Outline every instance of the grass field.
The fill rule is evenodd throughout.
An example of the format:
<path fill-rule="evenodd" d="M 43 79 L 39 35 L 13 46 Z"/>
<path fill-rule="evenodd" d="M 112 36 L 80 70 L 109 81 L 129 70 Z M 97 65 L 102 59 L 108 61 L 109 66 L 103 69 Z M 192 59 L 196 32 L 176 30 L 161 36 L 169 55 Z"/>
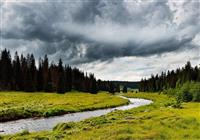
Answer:
<path fill-rule="evenodd" d="M 65 123 L 59 124 L 55 127 L 53 131 L 44 131 L 36 133 L 31 133 L 25 132 L 12 136 L 1 137 L 7 139 L 45 139 L 49 140 L 53 139 L 86 140 L 118 140 L 147 139 L 161 139 L 182 140 L 186 139 L 195 140 L 200 139 L 200 103 L 192 103 L 194 102 L 187 103 L 183 103 L 181 109 L 173 108 L 170 106 L 171 102 L 174 102 L 174 99 L 164 95 L 145 93 L 141 94 L 141 93 L 134 94 L 132 93 L 128 93 L 123 96 L 138 98 L 144 98 L 153 100 L 155 102 L 153 104 L 129 110 L 125 111 L 116 111 L 103 116 L 89 119 L 76 123 Z"/>
<path fill-rule="evenodd" d="M 76 92 L 72 92 L 64 94 L 48 93 L 35 93 L 15 92 L 0 92 L 0 122 L 5 121 L 23 118 L 36 117 L 46 117 L 64 114 L 65 113 L 84 111 L 89 110 L 93 110 L 97 109 L 106 108 L 123 105 L 128 103 L 128 100 L 108 94 L 104 93 L 94 94 Z"/>

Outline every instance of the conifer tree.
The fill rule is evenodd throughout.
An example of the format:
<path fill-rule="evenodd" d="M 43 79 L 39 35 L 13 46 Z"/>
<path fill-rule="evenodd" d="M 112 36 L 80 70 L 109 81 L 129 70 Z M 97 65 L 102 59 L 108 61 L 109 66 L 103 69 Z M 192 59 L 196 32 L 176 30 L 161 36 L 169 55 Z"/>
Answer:
<path fill-rule="evenodd" d="M 13 61 L 9 51 L 5 49 L 6 50 L 1 51 L 0 58 L 0 90 L 15 90 L 32 92 L 37 91 L 55 92 L 56 91 L 60 93 L 64 93 L 73 89 L 78 91 L 89 92 L 95 94 L 100 90 L 104 91 L 108 91 L 112 93 L 120 91 L 118 85 L 114 85 L 111 81 L 106 81 L 96 80 L 93 74 L 86 74 L 78 69 L 67 66 L 63 67 L 62 61 L 60 58 L 58 65 L 57 65 L 52 62 L 49 68 L 49 63 L 47 55 L 42 59 L 40 57 L 38 67 L 36 65 L 35 59 L 33 54 L 27 54 L 27 57 L 23 57 L 22 53 L 20 59 L 16 51 Z"/>
<path fill-rule="evenodd" d="M 1 79 L 1 83 L 2 89 L 7 90 L 11 90 L 12 88 L 12 81 L 13 75 L 12 68 L 11 59 L 10 52 L 6 49 L 2 51 L 1 54 L 1 59 L 0 63 L 1 61 L 0 65 L 1 63 L 1 67 L 0 71 L 1 70 L 0 74 L 1 76 L 0 75 Z"/>
<path fill-rule="evenodd" d="M 13 84 L 14 89 L 18 91 L 22 89 L 21 88 L 20 84 L 22 80 L 21 77 L 22 76 L 21 73 L 21 66 L 19 57 L 17 52 L 15 52 L 15 54 L 13 62 L 13 82 L 14 86 Z"/>
<path fill-rule="evenodd" d="M 65 84 L 64 81 L 65 83 L 64 78 L 64 72 L 62 64 L 62 60 L 60 59 L 59 58 L 58 71 L 58 78 L 59 76 L 58 80 L 57 91 L 59 93 L 65 93 Z"/>

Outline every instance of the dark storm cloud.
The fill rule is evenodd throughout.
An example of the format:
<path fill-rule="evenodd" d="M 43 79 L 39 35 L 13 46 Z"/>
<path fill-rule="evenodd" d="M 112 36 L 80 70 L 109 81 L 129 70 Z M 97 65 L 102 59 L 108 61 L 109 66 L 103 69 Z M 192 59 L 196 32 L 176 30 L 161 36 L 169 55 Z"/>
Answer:
<path fill-rule="evenodd" d="M 106 60 L 114 57 L 129 56 L 148 56 L 156 53 L 157 54 L 161 54 L 165 52 L 173 52 L 171 51 L 187 48 L 191 48 L 196 46 L 191 46 L 191 45 L 187 43 L 189 42 L 194 38 L 189 38 L 179 41 L 173 39 L 160 42 L 157 42 L 152 44 L 148 44 L 148 46 L 139 46 L 139 44 L 135 44 L 135 45 L 132 43 L 125 46 L 127 47 L 119 48 L 121 47 L 116 48 L 116 46 L 97 46 L 89 47 L 87 50 L 86 57 L 92 60 Z"/>
<path fill-rule="evenodd" d="M 90 22 L 93 23 L 96 15 L 102 16 L 101 15 L 101 14 L 96 7 L 97 4 L 98 6 L 99 1 L 95 0 L 91 2 L 87 2 L 83 3 L 82 7 L 76 12 L 75 13 L 73 17 L 74 19 L 74 21 L 81 23 L 86 23 Z"/>
<path fill-rule="evenodd" d="M 103 0 L 86 1 L 65 2 L 67 1 L 53 2 L 37 2 L 25 3 L 21 2 L 11 3 L 4 3 L 1 7 L 3 10 L 3 27 L 1 30 L 3 41 L 4 42 L 1 47 L 7 47 L 12 50 L 16 50 L 16 43 L 19 51 L 24 52 L 33 52 L 38 57 L 44 54 L 49 54 L 52 59 L 57 59 L 61 57 L 68 63 L 75 64 L 95 61 L 99 60 L 103 61 L 110 60 L 116 57 L 135 56 L 147 56 L 157 54 L 161 54 L 174 51 L 198 46 L 198 44 L 192 44 L 193 39 L 199 34 L 200 28 L 199 23 L 200 19 L 199 14 L 199 2 L 185 2 L 181 5 L 176 5 L 172 2 L 165 0 L 157 2 L 144 2 L 130 1 L 126 2 L 121 0 L 117 1 Z"/>
<path fill-rule="evenodd" d="M 56 15 L 56 11 L 53 6 L 48 4 L 46 5 L 36 3 L 36 4 L 32 3 L 28 5 L 29 4 L 16 4 L 16 5 L 12 3 L 10 5 L 10 11 L 7 7 L 4 12 L 9 14 L 9 12 L 15 12 L 7 18 L 6 15 L 4 20 L 6 20 L 3 25 L 5 32 L 2 34 L 4 38 L 20 39 L 29 40 L 39 39 L 43 41 L 49 42 L 56 41 L 60 41 L 62 38 L 64 34 L 62 31 L 56 31 L 58 30 L 54 27 L 53 27 L 55 22 L 60 20 L 60 19 L 59 15 Z"/>

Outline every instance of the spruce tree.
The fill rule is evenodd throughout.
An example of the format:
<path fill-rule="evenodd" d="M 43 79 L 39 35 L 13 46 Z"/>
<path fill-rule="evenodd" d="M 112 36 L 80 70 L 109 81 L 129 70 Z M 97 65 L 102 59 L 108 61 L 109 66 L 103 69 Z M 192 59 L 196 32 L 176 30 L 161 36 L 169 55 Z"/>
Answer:
<path fill-rule="evenodd" d="M 43 76 L 43 72 L 42 63 L 43 63 L 41 58 L 39 58 L 39 66 L 37 72 L 37 91 L 42 91 L 44 86 L 43 85 L 43 78 L 44 80 Z"/>
<path fill-rule="evenodd" d="M 59 58 L 58 71 L 58 79 L 57 92 L 60 93 L 65 93 L 65 84 L 64 81 L 65 83 L 64 76 L 64 72 L 62 64 L 62 60 L 60 59 Z"/>
<path fill-rule="evenodd" d="M 66 93 L 67 92 L 71 91 L 72 87 L 72 70 L 70 66 L 66 66 L 68 67 L 65 67 L 65 84 L 66 88 L 65 86 Z"/>
<path fill-rule="evenodd" d="M 22 79 L 21 70 L 21 66 L 19 57 L 17 52 L 15 52 L 15 54 L 13 62 L 13 82 L 14 86 L 13 84 L 14 90 L 20 91 L 18 90 L 21 90 L 21 86 L 20 85 L 22 80 L 21 77 Z"/>
<path fill-rule="evenodd" d="M 1 54 L 1 64 L 0 62 L 1 66 L 0 65 L 1 69 L 0 74 L 2 76 L 0 76 L 1 78 L 1 88 L 4 90 L 11 90 L 13 85 L 12 86 L 13 72 L 11 60 L 10 52 L 6 49 L 2 51 Z"/>
<path fill-rule="evenodd" d="M 97 84 L 96 79 L 95 79 L 93 74 L 90 74 L 90 80 L 91 86 L 89 90 L 91 93 L 96 94 L 98 92 L 97 88 Z"/>
<path fill-rule="evenodd" d="M 48 77 L 49 73 L 48 75 L 49 68 L 49 64 L 47 55 L 45 55 L 42 66 L 43 71 L 42 75 L 44 76 L 42 76 L 43 80 L 42 78 L 43 82 L 43 89 L 44 91 L 48 91 Z"/>

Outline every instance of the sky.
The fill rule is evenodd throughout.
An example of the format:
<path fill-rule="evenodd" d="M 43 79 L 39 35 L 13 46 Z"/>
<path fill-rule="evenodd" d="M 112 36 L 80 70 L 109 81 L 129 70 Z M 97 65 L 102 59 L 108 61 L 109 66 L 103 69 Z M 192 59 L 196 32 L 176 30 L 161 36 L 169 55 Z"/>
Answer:
<path fill-rule="evenodd" d="M 0 5 L 0 13 L 1 17 L 0 24 L 0 49 L 8 48 L 13 56 L 16 50 L 20 54 L 33 53 L 36 58 L 43 57 L 46 53 L 50 60 L 56 63 L 60 57 L 66 65 L 67 64 L 77 67 L 84 71 L 94 73 L 98 79 L 109 80 L 137 81 L 144 77 L 148 77 L 152 74 L 154 74 L 184 66 L 190 60 L 193 66 L 200 64 L 200 0 L 1 0 Z"/>

